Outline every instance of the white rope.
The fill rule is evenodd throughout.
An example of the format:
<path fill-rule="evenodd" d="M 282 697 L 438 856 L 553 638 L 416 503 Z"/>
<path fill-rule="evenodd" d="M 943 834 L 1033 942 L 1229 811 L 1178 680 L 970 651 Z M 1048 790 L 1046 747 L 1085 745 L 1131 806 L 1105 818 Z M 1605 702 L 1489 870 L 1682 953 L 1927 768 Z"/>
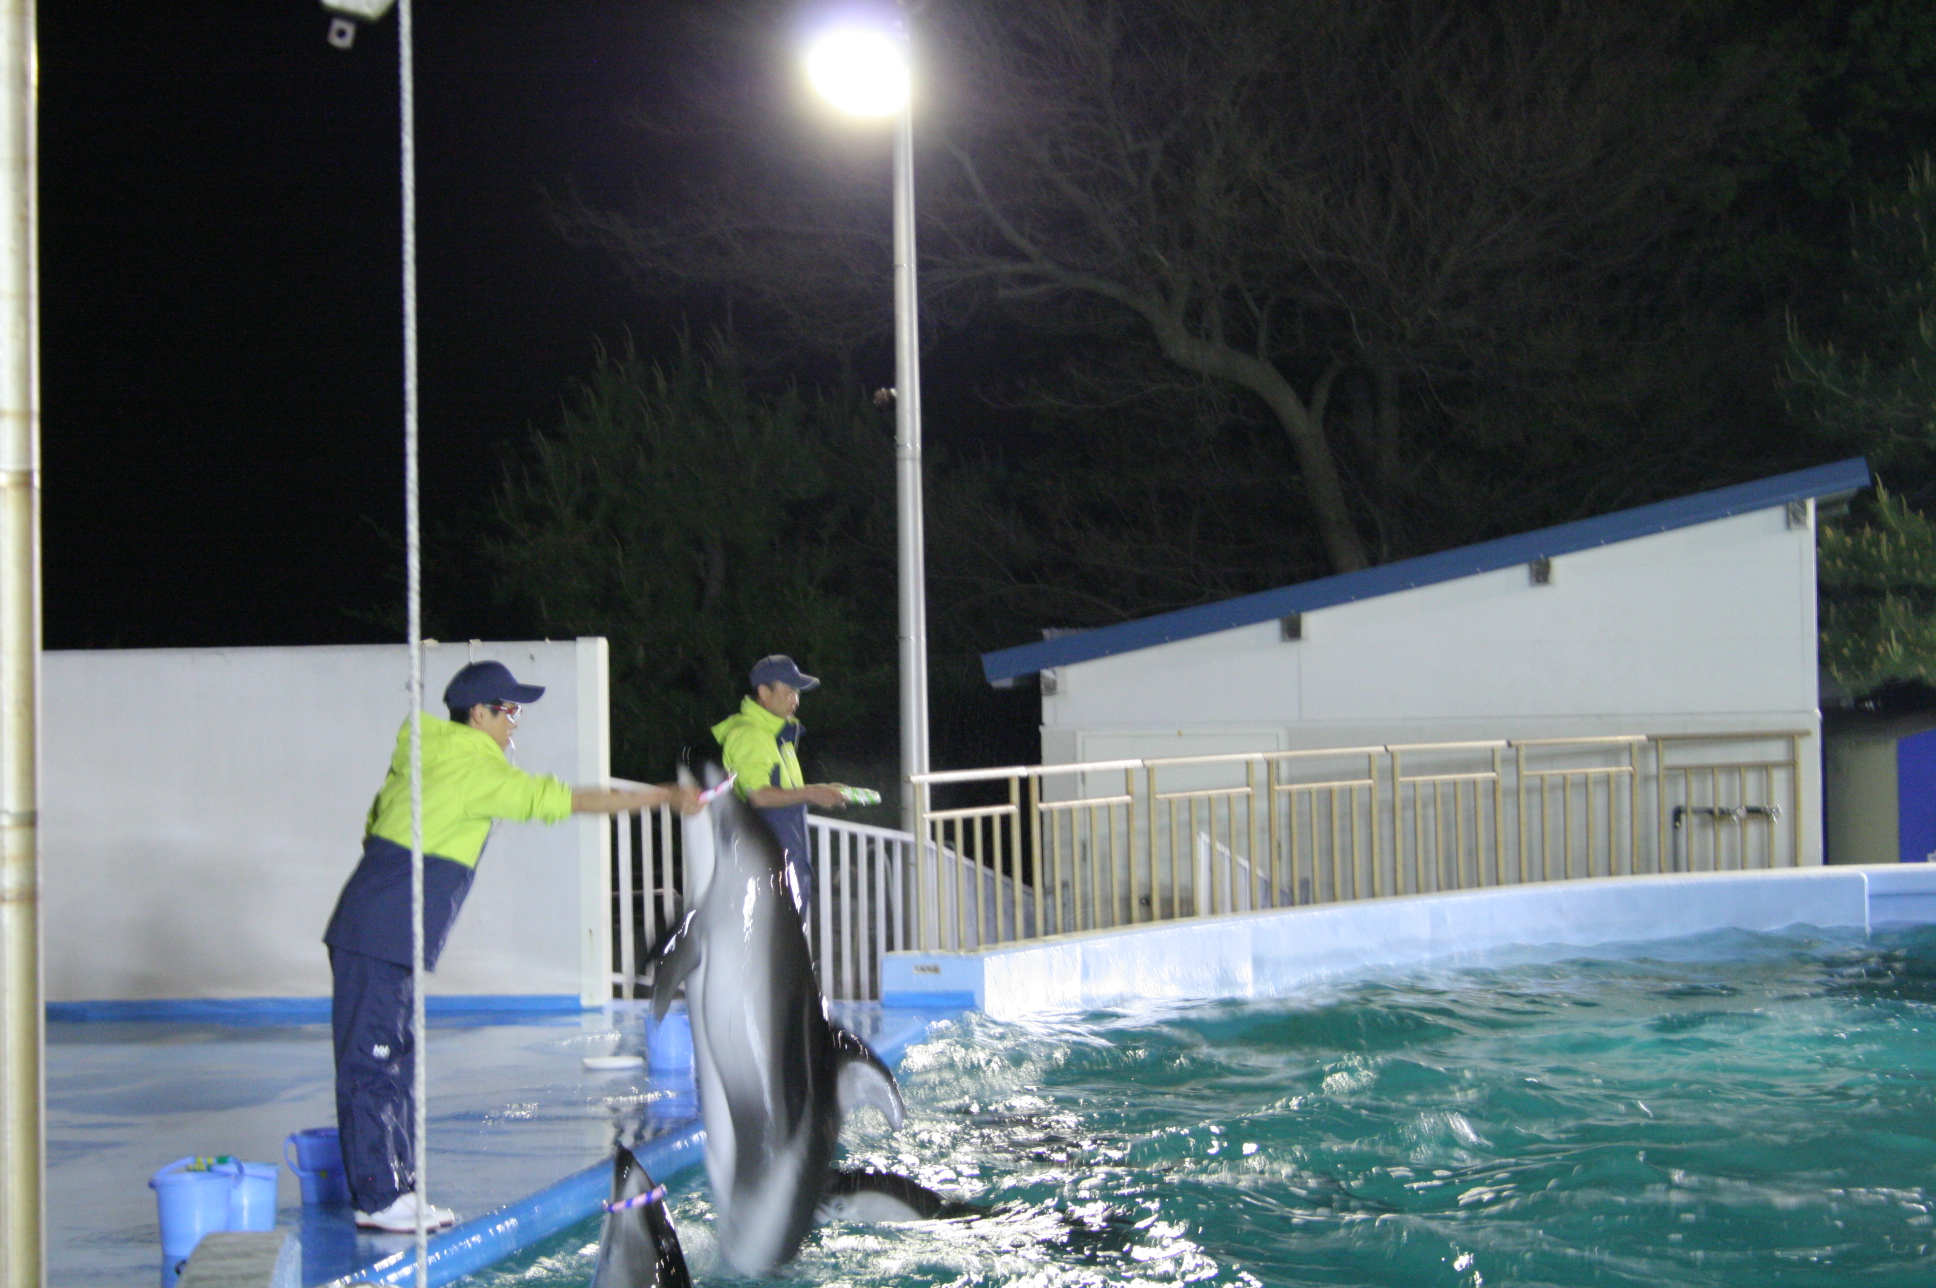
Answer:
<path fill-rule="evenodd" d="M 403 290 L 407 627 L 410 662 L 410 771 L 412 826 L 411 864 L 413 1113 L 416 1272 L 413 1282 L 419 1288 L 427 1284 L 427 1053 L 424 987 L 424 874 L 422 760 L 423 668 L 421 628 L 421 563 L 418 452 L 418 377 L 414 155 L 413 35 L 411 0 L 398 0 L 399 34 Z"/>

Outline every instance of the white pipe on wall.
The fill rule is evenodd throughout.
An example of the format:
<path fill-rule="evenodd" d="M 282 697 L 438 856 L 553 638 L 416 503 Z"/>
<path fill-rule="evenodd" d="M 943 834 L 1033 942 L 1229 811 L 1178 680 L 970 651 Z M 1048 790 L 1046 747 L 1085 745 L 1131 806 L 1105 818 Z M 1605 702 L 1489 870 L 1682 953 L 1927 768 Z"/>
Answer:
<path fill-rule="evenodd" d="M 39 525 L 35 9 L 33 0 L 0 0 L 0 187 L 0 428 L 0 1284 L 7 1288 L 37 1288 L 44 1280 L 43 1012 L 40 975 L 37 736 L 39 621 Z"/>

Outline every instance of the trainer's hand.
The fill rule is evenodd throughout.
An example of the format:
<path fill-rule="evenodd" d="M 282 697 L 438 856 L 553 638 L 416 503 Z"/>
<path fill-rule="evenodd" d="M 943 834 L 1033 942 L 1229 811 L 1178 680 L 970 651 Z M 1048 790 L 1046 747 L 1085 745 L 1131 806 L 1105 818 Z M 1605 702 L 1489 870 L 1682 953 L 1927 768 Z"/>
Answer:
<path fill-rule="evenodd" d="M 811 784 L 802 789 L 806 792 L 809 803 L 823 808 L 845 809 L 846 801 L 841 784 Z"/>
<path fill-rule="evenodd" d="M 678 810 L 683 816 L 691 816 L 700 812 L 703 807 L 699 789 L 693 786 L 677 784 L 662 784 L 660 788 L 668 794 L 667 804 Z"/>

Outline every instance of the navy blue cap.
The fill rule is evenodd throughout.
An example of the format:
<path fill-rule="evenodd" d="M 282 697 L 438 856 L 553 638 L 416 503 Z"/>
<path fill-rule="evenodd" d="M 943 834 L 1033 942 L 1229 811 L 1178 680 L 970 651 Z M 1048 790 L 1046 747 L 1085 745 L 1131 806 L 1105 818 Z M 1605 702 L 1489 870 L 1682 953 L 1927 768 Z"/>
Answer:
<path fill-rule="evenodd" d="M 752 669 L 749 677 L 752 688 L 756 690 L 763 685 L 783 683 L 796 690 L 804 692 L 816 688 L 820 683 L 819 679 L 802 673 L 792 659 L 785 655 L 771 655 L 760 660 Z"/>
<path fill-rule="evenodd" d="M 466 709 L 475 705 L 508 701 L 528 704 L 541 697 L 545 691 L 544 686 L 520 684 L 505 665 L 497 661 L 472 662 L 457 672 L 445 690 L 444 701 L 447 708 Z"/>

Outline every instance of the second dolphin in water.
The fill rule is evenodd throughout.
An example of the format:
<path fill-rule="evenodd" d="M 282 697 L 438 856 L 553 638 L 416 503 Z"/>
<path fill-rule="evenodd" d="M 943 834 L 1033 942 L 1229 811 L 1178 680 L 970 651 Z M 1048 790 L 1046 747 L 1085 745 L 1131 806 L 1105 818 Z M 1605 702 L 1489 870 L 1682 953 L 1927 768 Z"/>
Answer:
<path fill-rule="evenodd" d="M 611 1196 L 608 1202 L 590 1288 L 691 1288 L 691 1278 L 678 1237 L 665 1208 L 663 1187 L 657 1187 L 629 1150 L 620 1146 L 615 1157 Z"/>
<path fill-rule="evenodd" d="M 810 1228 L 829 1181 L 841 1120 L 853 1108 L 873 1104 L 898 1128 L 904 1109 L 892 1075 L 858 1038 L 828 1021 L 779 845 L 756 814 L 728 790 L 685 825 L 686 856 L 697 883 L 692 909 L 663 946 L 654 977 L 655 1010 L 662 1019 L 679 984 L 686 988 L 701 1114 L 706 1130 L 706 1164 L 718 1216 L 718 1240 L 724 1258 L 742 1275 L 765 1274 L 792 1257 Z M 709 787 L 722 777 L 709 769 Z"/>

